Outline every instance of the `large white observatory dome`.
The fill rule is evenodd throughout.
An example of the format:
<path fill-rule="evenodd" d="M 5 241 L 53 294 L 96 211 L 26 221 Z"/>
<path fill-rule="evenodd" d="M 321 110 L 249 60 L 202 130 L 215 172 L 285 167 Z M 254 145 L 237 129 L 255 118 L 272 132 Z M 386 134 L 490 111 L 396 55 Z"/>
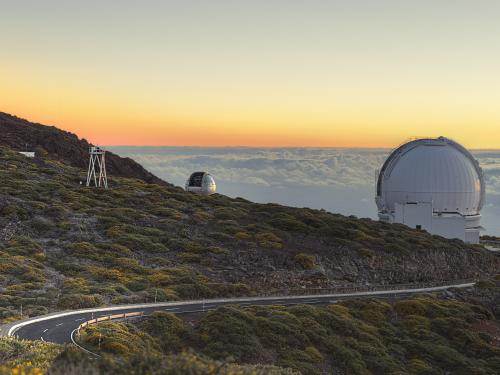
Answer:
<path fill-rule="evenodd" d="M 216 186 L 215 182 L 213 178 L 209 173 L 205 172 L 193 172 L 189 178 L 186 182 L 185 189 L 187 191 L 204 195 L 210 195 L 216 193 Z"/>
<path fill-rule="evenodd" d="M 423 204 L 428 206 L 432 215 L 451 217 L 455 216 L 465 218 L 470 222 L 472 218 L 476 218 L 475 225 L 479 231 L 479 213 L 484 202 L 485 186 L 482 171 L 474 157 L 464 147 L 449 139 L 441 137 L 434 139 L 420 139 L 409 142 L 401 146 L 391 153 L 383 165 L 378 177 L 376 202 L 379 210 L 379 217 L 385 221 L 406 223 L 423 221 L 423 224 L 416 224 L 417 228 L 423 228 L 433 232 L 432 228 L 442 224 L 426 224 L 424 219 L 415 219 L 415 216 L 421 216 Z M 420 208 L 415 207 L 420 204 Z"/>

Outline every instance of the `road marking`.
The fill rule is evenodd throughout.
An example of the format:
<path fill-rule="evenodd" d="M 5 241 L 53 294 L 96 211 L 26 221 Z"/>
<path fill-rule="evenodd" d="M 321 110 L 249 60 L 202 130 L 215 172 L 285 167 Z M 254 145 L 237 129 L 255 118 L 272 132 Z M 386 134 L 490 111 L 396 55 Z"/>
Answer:
<path fill-rule="evenodd" d="M 59 326 L 63 325 L 63 323 L 60 323 L 56 325 L 56 327 Z"/>
<path fill-rule="evenodd" d="M 84 318 L 79 318 L 81 319 L 76 319 L 75 322 L 82 321 L 86 319 Z"/>
<path fill-rule="evenodd" d="M 462 283 L 461 284 L 441 285 L 442 286 L 410 288 L 406 289 L 378 290 L 369 292 L 363 291 L 348 293 L 326 293 L 321 295 L 309 296 L 303 296 L 303 298 L 314 299 L 320 298 L 325 302 L 336 303 L 347 298 L 355 298 L 368 297 L 377 298 L 381 296 L 397 296 L 402 297 L 416 293 L 431 292 L 446 290 L 452 288 L 470 288 L 474 286 L 476 282 Z M 20 322 L 9 327 L 7 334 L 9 336 L 16 336 L 16 332 L 21 328 L 26 327 L 35 323 L 56 319 L 66 316 L 85 313 L 86 314 L 92 313 L 92 319 L 95 313 L 112 312 L 117 312 L 132 309 L 144 309 L 166 307 L 169 303 L 156 303 L 152 304 L 128 305 L 94 309 L 83 309 L 43 316 Z M 250 298 L 244 298 L 245 302 L 240 302 L 248 305 L 251 300 L 253 305 L 268 305 L 283 302 L 286 297 L 289 301 L 294 299 L 292 295 L 290 298 L 284 296 L 280 297 L 276 296 L 274 300 L 268 297 Z M 200 308 L 201 302 L 199 301 L 182 302 L 183 308 L 193 308 L 193 310 L 184 311 L 180 310 L 175 312 L 177 314 L 203 312 Z M 214 303 L 229 304 L 227 303 L 237 304 L 239 299 L 220 299 L 209 301 Z M 330 299 L 331 298 L 337 298 L 338 300 Z"/>
<path fill-rule="evenodd" d="M 43 329 L 43 333 L 47 332 L 48 330 L 49 329 L 45 329 L 44 331 Z"/>
<path fill-rule="evenodd" d="M 177 310 L 180 308 L 178 307 L 172 307 L 174 308 L 169 308 L 163 309 L 166 311 L 170 311 Z"/>
<path fill-rule="evenodd" d="M 90 351 L 81 346 L 75 341 L 74 336 L 74 335 L 77 330 L 78 329 L 75 329 L 71 332 L 70 337 L 72 342 L 75 346 L 88 353 L 97 357 L 100 357 L 100 355 Z"/>
<path fill-rule="evenodd" d="M 45 342 L 44 338 L 42 337 L 40 337 L 41 341 Z"/>

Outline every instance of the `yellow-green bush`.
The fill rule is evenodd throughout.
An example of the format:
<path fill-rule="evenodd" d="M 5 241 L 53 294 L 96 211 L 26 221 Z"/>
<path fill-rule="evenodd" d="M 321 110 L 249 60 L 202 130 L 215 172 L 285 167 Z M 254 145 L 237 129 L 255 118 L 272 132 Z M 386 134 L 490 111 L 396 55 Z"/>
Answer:
<path fill-rule="evenodd" d="M 294 260 L 304 268 L 304 269 L 309 270 L 314 269 L 316 265 L 316 260 L 314 255 L 310 255 L 302 253 L 300 253 L 294 256 Z"/>

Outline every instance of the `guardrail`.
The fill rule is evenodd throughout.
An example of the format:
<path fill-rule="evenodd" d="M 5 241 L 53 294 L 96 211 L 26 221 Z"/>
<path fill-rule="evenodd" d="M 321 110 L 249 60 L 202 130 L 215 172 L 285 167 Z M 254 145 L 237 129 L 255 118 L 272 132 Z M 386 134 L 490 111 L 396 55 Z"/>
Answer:
<path fill-rule="evenodd" d="M 100 357 L 100 355 L 85 348 L 82 345 L 78 344 L 74 337 L 75 333 L 78 338 L 80 335 L 80 331 L 92 325 L 102 322 L 121 319 L 142 317 L 144 314 L 143 310 L 139 312 L 133 312 L 120 314 L 116 314 L 100 317 L 86 321 L 80 324 L 76 329 L 71 332 L 71 339 L 74 345 L 91 355 L 98 357 Z"/>
<path fill-rule="evenodd" d="M 403 284 L 377 285 L 353 286 L 346 286 L 327 288 L 301 288 L 282 290 L 263 290 L 257 295 L 234 297 L 206 300 L 201 299 L 186 301 L 177 301 L 123 305 L 75 310 L 48 314 L 43 316 L 31 318 L 4 326 L 2 332 L 4 336 L 13 336 L 17 330 L 27 325 L 59 317 L 72 315 L 81 313 L 104 312 L 108 312 L 112 313 L 114 310 L 131 309 L 140 309 L 158 306 L 180 306 L 188 304 L 208 302 L 251 301 L 261 298 L 271 298 L 276 297 L 291 298 L 309 295 L 330 294 L 360 293 L 373 291 L 384 291 L 408 289 L 415 289 L 450 286 L 457 285 L 472 284 L 480 279 L 471 279 L 436 282 L 426 282 Z M 483 275 L 484 279 L 492 275 Z"/>
<path fill-rule="evenodd" d="M 330 294 L 355 293 L 357 292 L 386 291 L 406 289 L 414 289 L 429 288 L 445 286 L 452 284 L 465 284 L 477 282 L 477 279 L 461 279 L 459 280 L 436 282 L 421 282 L 402 284 L 378 284 L 358 286 L 343 286 L 327 288 L 298 288 L 282 290 L 272 290 L 268 291 L 264 290 L 260 291 L 259 296 L 264 296 L 269 297 L 289 295 L 296 296 L 307 295 Z"/>
<path fill-rule="evenodd" d="M 144 314 L 143 310 L 139 312 L 134 312 L 119 314 L 109 315 L 100 317 L 86 321 L 80 324 L 76 330 L 79 335 L 80 331 L 80 330 L 88 327 L 91 325 L 106 321 L 108 321 L 120 319 L 124 319 L 134 317 L 142 317 Z"/>

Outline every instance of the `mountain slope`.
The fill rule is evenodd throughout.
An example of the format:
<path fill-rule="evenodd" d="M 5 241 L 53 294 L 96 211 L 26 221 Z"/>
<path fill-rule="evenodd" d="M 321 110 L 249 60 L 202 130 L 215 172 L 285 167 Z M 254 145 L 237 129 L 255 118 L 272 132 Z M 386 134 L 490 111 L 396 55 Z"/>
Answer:
<path fill-rule="evenodd" d="M 49 156 L 64 161 L 73 166 L 81 168 L 86 168 L 88 164 L 88 155 L 89 143 L 84 139 L 80 139 L 74 134 L 59 129 L 55 127 L 38 124 L 4 113 L 0 112 L 0 144 L 18 151 L 36 151 L 43 154 L 48 153 Z M 165 182 L 152 174 L 130 158 L 122 158 L 115 154 L 107 151 L 106 158 L 107 170 L 109 174 L 124 177 L 137 178 L 149 183 L 165 184 Z"/>
<path fill-rule="evenodd" d="M 295 293 L 296 289 L 307 288 L 452 280 L 483 277 L 500 269 L 500 257 L 482 248 L 440 238 L 399 225 L 392 225 L 314 210 L 293 208 L 270 204 L 259 204 L 218 195 L 206 197 L 187 193 L 178 188 L 145 183 L 141 180 L 116 177 L 112 179 L 109 190 L 79 187 L 78 182 L 86 175 L 84 170 L 50 158 L 26 158 L 9 149 L 0 147 L 0 317 L 3 321 L 18 318 L 22 305 L 24 314 L 31 316 L 55 310 L 112 304 L 238 295 L 253 295 L 272 292 Z"/>

